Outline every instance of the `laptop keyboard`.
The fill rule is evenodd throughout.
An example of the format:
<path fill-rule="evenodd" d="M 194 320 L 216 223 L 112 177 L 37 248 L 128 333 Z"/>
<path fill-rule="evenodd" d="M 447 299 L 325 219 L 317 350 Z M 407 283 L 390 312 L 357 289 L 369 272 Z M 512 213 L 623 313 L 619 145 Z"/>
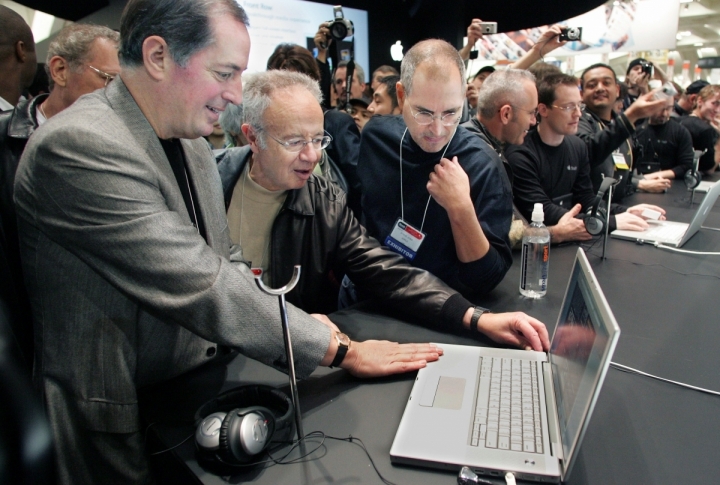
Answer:
<path fill-rule="evenodd" d="M 535 453 L 543 453 L 542 424 L 541 422 L 537 373 L 538 369 L 536 361 L 516 359 L 484 357 L 480 359 L 480 376 L 477 396 L 475 418 L 472 426 L 471 445 L 506 450 Z"/>
<path fill-rule="evenodd" d="M 687 229 L 687 226 L 669 225 L 656 225 L 645 231 L 644 236 L 654 239 L 670 241 L 679 241 L 683 236 Z"/>

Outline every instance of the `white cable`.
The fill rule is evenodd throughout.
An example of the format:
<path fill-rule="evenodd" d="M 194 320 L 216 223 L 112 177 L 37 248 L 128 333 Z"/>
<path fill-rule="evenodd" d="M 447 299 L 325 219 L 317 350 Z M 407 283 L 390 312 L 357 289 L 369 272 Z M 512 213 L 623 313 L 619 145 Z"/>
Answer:
<path fill-rule="evenodd" d="M 657 241 L 652 244 L 658 248 L 683 253 L 689 254 L 704 255 L 720 255 L 720 252 L 706 252 L 698 251 L 686 250 L 665 245 Z"/>
<path fill-rule="evenodd" d="M 505 477 L 506 485 L 516 485 L 515 477 L 513 473 L 511 472 L 507 472 L 505 475 Z"/>
<path fill-rule="evenodd" d="M 647 373 L 641 371 L 612 361 L 610 365 L 619 369 L 634 373 L 655 379 L 677 385 L 678 386 L 684 387 L 701 392 L 710 394 L 720 396 L 720 392 L 699 387 L 660 377 Z"/>
<path fill-rule="evenodd" d="M 702 229 L 717 231 L 720 231 L 720 228 L 717 228 L 705 226 L 701 226 Z"/>

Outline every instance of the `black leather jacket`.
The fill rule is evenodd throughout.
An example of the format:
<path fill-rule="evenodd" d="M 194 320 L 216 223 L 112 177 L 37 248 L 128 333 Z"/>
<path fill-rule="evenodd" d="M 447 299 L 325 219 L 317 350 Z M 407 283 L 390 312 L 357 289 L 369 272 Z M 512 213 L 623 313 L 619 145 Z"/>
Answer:
<path fill-rule="evenodd" d="M 30 135 L 34 132 L 38 125 L 36 117 L 36 106 L 49 96 L 44 94 L 18 104 L 14 110 L 4 112 L 0 114 L 0 230 L 3 237 L 1 242 L 11 278 L 9 301 L 10 309 L 17 324 L 14 328 L 18 342 L 29 368 L 32 368 L 32 349 L 33 341 L 29 302 L 25 290 L 21 269 L 16 214 L 13 200 L 15 175 L 19 161 Z"/>
<path fill-rule="evenodd" d="M 607 127 L 595 113 L 585 109 L 579 121 L 577 134 L 587 145 L 591 168 L 591 178 L 593 185 L 593 189 L 597 192 L 602 182 L 603 176 L 610 177 L 620 180 L 614 192 L 614 200 L 619 202 L 625 197 L 633 194 L 641 177 L 633 174 L 632 136 L 635 132 L 634 126 L 624 114 L 612 113 L 612 123 Z M 616 150 L 624 156 L 630 170 L 618 169 L 615 165 L 612 155 Z"/>
<path fill-rule="evenodd" d="M 426 271 L 410 266 L 403 257 L 381 246 L 356 219 L 346 204 L 346 194 L 335 185 L 313 174 L 303 188 L 290 191 L 272 226 L 270 253 L 270 286 L 277 287 L 286 284 L 291 278 L 294 265 L 300 264 L 302 268 L 299 284 L 286 297 L 288 301 L 308 312 L 327 313 L 337 310 L 338 278 L 347 273 L 362 295 L 383 301 L 426 324 L 437 326 L 461 328 L 463 315 L 472 304 L 463 297 Z M 251 154 L 249 147 L 230 148 L 219 154 L 218 168 L 223 185 L 226 209 L 230 202 L 233 190 Z"/>

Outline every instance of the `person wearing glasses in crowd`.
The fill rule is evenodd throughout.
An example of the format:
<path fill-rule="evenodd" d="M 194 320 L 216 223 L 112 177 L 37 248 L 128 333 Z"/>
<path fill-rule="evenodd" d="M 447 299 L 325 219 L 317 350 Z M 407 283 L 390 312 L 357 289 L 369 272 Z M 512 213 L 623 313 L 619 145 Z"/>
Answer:
<path fill-rule="evenodd" d="M 592 236 L 588 233 L 582 220 L 592 208 L 596 197 L 590 177 L 590 165 L 586 144 L 575 135 L 584 106 L 578 87 L 578 78 L 563 74 L 554 74 L 538 82 L 538 112 L 541 120 L 536 129 L 527 135 L 522 144 L 507 147 L 506 154 L 514 175 L 513 193 L 516 206 L 524 217 L 530 218 L 535 203 L 543 203 L 545 219 L 553 243 L 590 240 Z M 644 209 L 649 208 L 665 213 L 660 207 L 643 204 L 628 208 L 613 203 L 611 210 L 610 229 L 643 230 L 649 226 L 639 215 Z"/>
<path fill-rule="evenodd" d="M 512 217 L 512 192 L 505 170 L 489 146 L 473 134 L 458 126 L 466 95 L 465 68 L 455 47 L 442 40 L 427 40 L 417 44 L 408 51 L 401 64 L 401 78 L 396 87 L 401 116 L 374 116 L 365 126 L 361 143 L 358 171 L 362 189 L 362 210 L 370 234 L 408 259 L 413 265 L 429 271 L 463 294 L 482 294 L 491 291 L 502 279 L 511 265 L 512 257 L 508 235 Z"/>
<path fill-rule="evenodd" d="M 2 166 L 2 182 L 0 199 L 2 203 L 0 214 L 7 244 L 9 261 L 16 291 L 21 293 L 17 300 L 21 304 L 26 301 L 23 280 L 20 267 L 17 228 L 13 198 L 13 188 L 16 169 L 30 135 L 49 118 L 71 105 L 82 95 L 104 87 L 119 72 L 118 49 L 119 34 L 107 27 L 83 24 L 73 24 L 62 29 L 49 45 L 45 68 L 50 79 L 51 93 L 39 95 L 29 100 L 20 101 L 14 110 L 0 114 L 0 159 Z M 23 349 L 32 349 L 32 341 L 28 335 L 28 341 L 20 343 Z M 31 352 L 25 359 L 32 360 Z"/>
<path fill-rule="evenodd" d="M 400 255 L 383 247 L 376 239 L 371 237 L 347 207 L 345 194 L 326 179 L 313 174 L 313 169 L 331 138 L 323 132 L 320 86 L 306 75 L 287 71 L 268 71 L 248 76 L 244 86 L 245 122 L 241 128 L 249 142 L 249 146 L 228 150 L 232 153 L 219 162 L 219 167 L 228 213 L 228 223 L 231 239 L 243 247 L 243 256 L 254 267 L 263 269 L 263 279 L 272 287 L 280 286 L 290 279 L 294 265 L 302 265 L 301 278 L 294 291 L 287 295 L 288 301 L 310 313 L 328 313 L 337 309 L 338 290 L 337 275 L 348 274 L 358 289 L 373 299 L 385 302 L 422 322 L 443 329 L 468 328 L 476 308 L 458 293 L 424 270 L 412 266 Z M 484 314 L 474 329 L 499 342 L 525 346 L 526 339 L 510 338 L 516 328 L 520 335 L 544 334 L 544 325 L 525 314 Z"/>

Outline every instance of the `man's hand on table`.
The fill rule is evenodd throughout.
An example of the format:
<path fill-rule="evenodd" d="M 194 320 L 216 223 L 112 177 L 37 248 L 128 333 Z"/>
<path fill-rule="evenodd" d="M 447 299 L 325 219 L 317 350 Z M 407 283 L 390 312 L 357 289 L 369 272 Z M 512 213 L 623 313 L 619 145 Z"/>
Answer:
<path fill-rule="evenodd" d="M 443 353 L 442 349 L 433 344 L 400 344 L 388 341 L 368 340 L 363 342 L 352 341 L 348 353 L 340 366 L 356 377 L 376 377 L 418 370 L 426 366 L 428 362 L 436 361 Z"/>
<path fill-rule="evenodd" d="M 502 313 L 486 313 L 482 314 L 478 322 L 478 330 L 496 342 L 512 345 L 526 350 L 545 351 L 549 350 L 549 338 L 547 330 L 544 324 L 538 320 L 522 312 Z"/>

